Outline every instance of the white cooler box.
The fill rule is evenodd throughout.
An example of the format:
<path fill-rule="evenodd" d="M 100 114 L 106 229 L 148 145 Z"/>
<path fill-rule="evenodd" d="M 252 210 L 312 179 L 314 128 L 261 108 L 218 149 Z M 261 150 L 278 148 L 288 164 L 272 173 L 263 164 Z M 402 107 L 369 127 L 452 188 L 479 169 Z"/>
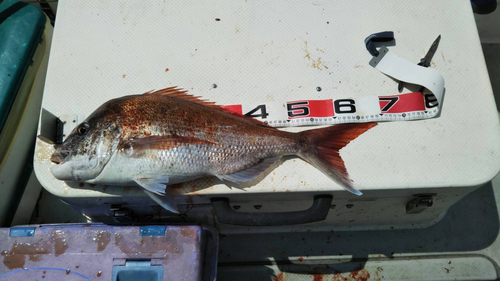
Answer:
<path fill-rule="evenodd" d="M 416 63 L 423 57 L 436 37 L 441 33 L 442 39 L 431 66 L 442 74 L 446 82 L 446 93 L 440 118 L 419 121 L 383 122 L 347 145 L 340 153 L 354 183 L 365 195 L 359 197 L 349 193 L 315 168 L 298 158 L 288 157 L 256 183 L 230 186 L 213 177 L 173 186 L 181 215 L 172 214 L 160 208 L 138 187 L 103 186 L 59 181 L 52 176 L 50 157 L 54 149 L 52 144 L 38 139 L 34 161 L 36 175 L 45 189 L 71 205 L 94 222 L 123 222 L 163 220 L 215 225 L 222 233 L 238 232 L 413 228 L 426 227 L 437 222 L 453 204 L 494 177 L 500 169 L 500 139 L 499 120 L 469 1 L 421 1 L 409 3 L 402 1 L 332 1 L 292 2 L 283 0 L 267 2 L 219 0 L 207 2 L 193 1 L 88 1 L 80 2 L 60 0 L 45 89 L 39 133 L 55 128 L 55 115 L 64 122 L 66 134 L 106 100 L 175 85 L 222 105 L 289 100 L 342 98 L 397 94 L 397 83 L 368 65 L 371 56 L 365 49 L 364 38 L 374 32 L 394 30 L 397 45 L 389 48 L 400 56 Z M 282 130 L 297 131 L 313 127 L 296 127 Z"/>

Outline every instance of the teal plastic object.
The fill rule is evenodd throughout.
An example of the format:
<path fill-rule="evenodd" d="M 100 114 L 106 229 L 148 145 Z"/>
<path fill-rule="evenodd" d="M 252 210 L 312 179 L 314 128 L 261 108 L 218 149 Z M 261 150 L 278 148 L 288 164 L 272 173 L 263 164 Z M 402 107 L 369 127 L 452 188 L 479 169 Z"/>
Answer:
<path fill-rule="evenodd" d="M 9 236 L 12 237 L 33 237 L 36 229 L 36 227 L 14 227 L 10 229 L 10 232 Z"/>
<path fill-rule="evenodd" d="M 164 226 L 142 226 L 140 229 L 140 235 L 143 236 L 164 236 L 166 233 L 166 227 Z"/>
<path fill-rule="evenodd" d="M 112 274 L 112 281 L 134 281 L 138 280 L 147 281 L 163 281 L 163 266 L 155 266 L 151 265 L 151 261 L 127 261 L 125 266 L 114 266 Z"/>
<path fill-rule="evenodd" d="M 0 134 L 4 126 L 6 120 L 29 65 L 31 64 L 33 55 L 41 39 L 45 26 L 46 17 L 40 9 L 34 6 L 14 0 L 5 0 L 0 3 Z"/>

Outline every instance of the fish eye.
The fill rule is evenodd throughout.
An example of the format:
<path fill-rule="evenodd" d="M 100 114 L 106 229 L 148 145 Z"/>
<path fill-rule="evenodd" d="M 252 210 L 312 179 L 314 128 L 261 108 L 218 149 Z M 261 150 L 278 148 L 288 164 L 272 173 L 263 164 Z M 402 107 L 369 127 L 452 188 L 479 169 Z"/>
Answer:
<path fill-rule="evenodd" d="M 77 129 L 78 134 L 82 136 L 86 134 L 87 133 L 89 128 L 89 124 L 86 122 L 81 124 L 80 124 L 78 128 Z"/>

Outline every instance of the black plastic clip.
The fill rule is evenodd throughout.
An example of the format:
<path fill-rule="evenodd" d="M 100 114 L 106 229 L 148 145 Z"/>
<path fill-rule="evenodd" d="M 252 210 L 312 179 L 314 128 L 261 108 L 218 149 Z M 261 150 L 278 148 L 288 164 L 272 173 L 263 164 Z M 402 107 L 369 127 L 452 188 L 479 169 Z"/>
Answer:
<path fill-rule="evenodd" d="M 394 36 L 394 32 L 390 31 L 383 31 L 385 32 L 374 33 L 369 36 L 364 40 L 366 47 L 368 51 L 372 56 L 376 57 L 379 55 L 379 51 L 376 48 L 376 42 L 389 42 L 395 40 Z"/>

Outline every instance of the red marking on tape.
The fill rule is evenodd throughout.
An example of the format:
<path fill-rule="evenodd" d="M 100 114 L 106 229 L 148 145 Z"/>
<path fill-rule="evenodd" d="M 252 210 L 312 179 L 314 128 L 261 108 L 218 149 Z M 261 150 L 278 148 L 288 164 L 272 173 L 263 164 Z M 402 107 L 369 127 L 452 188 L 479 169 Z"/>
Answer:
<path fill-rule="evenodd" d="M 425 111 L 425 103 L 423 94 L 420 92 L 416 92 L 412 93 L 405 94 L 392 96 L 379 96 L 379 98 L 387 98 L 388 100 L 379 100 L 380 109 L 382 110 L 391 103 L 391 98 L 398 97 L 398 100 L 389 108 L 381 113 L 399 113 L 417 111 Z"/>
<path fill-rule="evenodd" d="M 243 114 L 242 111 L 242 105 L 228 105 L 226 106 L 221 106 L 225 109 L 233 113 Z"/>
<path fill-rule="evenodd" d="M 301 116 L 291 117 L 289 115 L 288 119 L 294 119 L 308 117 L 330 117 L 335 116 L 333 106 L 333 102 L 332 98 L 327 100 L 311 100 L 293 101 L 287 102 L 288 109 L 297 109 L 290 112 L 294 115 L 299 115 Z M 307 115 L 303 113 L 308 113 Z"/>

